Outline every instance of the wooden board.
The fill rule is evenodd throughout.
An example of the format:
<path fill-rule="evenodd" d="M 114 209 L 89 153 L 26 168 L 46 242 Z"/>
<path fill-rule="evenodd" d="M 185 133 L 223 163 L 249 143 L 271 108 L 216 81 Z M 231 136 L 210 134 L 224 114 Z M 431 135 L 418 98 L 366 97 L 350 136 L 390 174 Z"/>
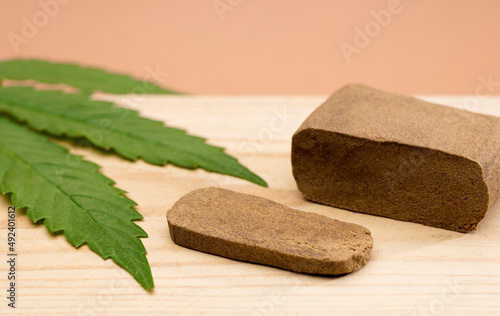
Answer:
<path fill-rule="evenodd" d="M 221 315 L 262 315 L 285 314 L 295 315 L 370 314 L 448 315 L 500 313 L 500 203 L 491 210 L 475 232 L 464 234 L 338 209 L 308 202 L 298 192 L 291 172 L 290 157 L 290 136 L 306 118 L 326 97 L 199 97 L 185 96 L 111 97 L 139 110 L 143 115 L 164 121 L 208 138 L 210 143 L 225 147 L 245 165 L 269 182 L 268 189 L 235 178 L 209 173 L 202 170 L 190 171 L 171 166 L 163 167 L 149 165 L 141 161 L 130 162 L 100 151 L 72 146 L 72 151 L 102 166 L 103 173 L 117 182 L 117 186 L 129 192 L 128 196 L 140 205 L 136 208 L 146 218 L 139 223 L 150 235 L 144 240 L 156 287 L 153 293 L 145 292 L 133 278 L 110 260 L 105 261 L 84 246 L 77 250 L 68 243 L 63 236 L 51 236 L 44 226 L 31 223 L 23 210 L 17 210 L 17 313 L 70 315 L 172 313 Z M 323 277 L 298 274 L 270 267 L 239 262 L 182 248 L 170 240 L 165 213 L 180 196 L 194 189 L 206 186 L 220 186 L 273 199 L 295 208 L 319 213 L 337 219 L 364 225 L 372 231 L 375 243 L 371 262 L 357 272 L 341 277 Z M 0 197 L 0 237 L 0 280 L 2 295 L 0 311 L 5 315 L 13 311 L 7 307 L 7 211 L 10 201 L 7 197 Z M 479 102 L 476 111 L 500 116 L 500 98 L 450 97 L 428 97 L 427 100 L 463 107 Z"/>

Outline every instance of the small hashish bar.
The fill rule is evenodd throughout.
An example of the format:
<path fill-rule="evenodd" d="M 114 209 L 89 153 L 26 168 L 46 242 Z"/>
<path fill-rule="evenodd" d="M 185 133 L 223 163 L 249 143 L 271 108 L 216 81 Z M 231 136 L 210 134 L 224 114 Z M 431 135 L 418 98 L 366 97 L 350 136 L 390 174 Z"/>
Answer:
<path fill-rule="evenodd" d="M 252 195 L 240 193 L 225 189 L 212 187 L 192 191 L 178 200 L 167 214 L 167 218 L 171 237 L 176 244 L 192 249 L 237 260 L 267 265 L 297 272 L 313 274 L 334 275 L 350 273 L 360 268 L 368 262 L 373 244 L 370 231 L 362 226 L 336 220 L 314 213 L 296 210 L 270 200 Z"/>
<path fill-rule="evenodd" d="M 292 141 L 292 162 L 293 172 L 298 188 L 306 198 L 312 201 L 350 210 L 461 232 L 473 231 L 498 198 L 500 183 L 500 121 L 497 117 L 479 114 L 427 102 L 411 97 L 384 92 L 366 86 L 354 84 L 344 87 L 336 92 L 307 118 L 294 135 Z"/>

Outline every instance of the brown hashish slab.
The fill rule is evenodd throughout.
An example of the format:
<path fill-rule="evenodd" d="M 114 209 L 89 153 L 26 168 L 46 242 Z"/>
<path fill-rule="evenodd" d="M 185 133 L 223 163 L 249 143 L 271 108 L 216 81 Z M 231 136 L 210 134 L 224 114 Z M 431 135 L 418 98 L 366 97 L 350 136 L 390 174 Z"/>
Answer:
<path fill-rule="evenodd" d="M 332 219 L 318 214 L 296 210 L 264 198 L 223 189 L 211 187 L 193 191 L 180 198 L 167 214 L 170 233 L 173 240 L 176 244 L 189 248 L 233 259 L 268 265 L 302 273 L 333 275 L 349 273 L 360 268 L 369 260 L 373 243 L 370 231 L 365 227 Z"/>
<path fill-rule="evenodd" d="M 388 93 L 360 85 L 349 85 L 336 92 L 322 105 L 312 113 L 295 133 L 292 140 L 292 159 L 293 173 L 299 189 L 307 199 L 336 207 L 408 221 L 460 232 L 468 232 L 475 229 L 499 195 L 500 175 L 499 153 L 500 149 L 500 121 L 497 117 L 479 114 L 426 102 L 411 97 Z"/>

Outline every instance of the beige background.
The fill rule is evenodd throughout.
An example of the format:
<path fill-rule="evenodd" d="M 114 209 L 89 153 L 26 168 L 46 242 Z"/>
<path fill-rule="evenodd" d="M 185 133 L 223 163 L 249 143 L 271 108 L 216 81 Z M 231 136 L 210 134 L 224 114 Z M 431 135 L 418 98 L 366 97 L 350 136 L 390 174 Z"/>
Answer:
<path fill-rule="evenodd" d="M 372 1 L 224 0 L 126 1 L 68 0 L 14 1 L 0 0 L 0 59 L 19 57 L 34 57 L 62 61 L 72 61 L 145 77 L 150 67 L 169 74 L 158 78 L 163 85 L 196 94 L 328 94 L 342 85 L 351 82 L 359 82 L 402 93 L 419 94 L 474 94 L 479 84 L 484 86 L 479 77 L 499 83 L 489 86 L 488 93 L 500 94 L 500 1 L 490 0 L 475 1 L 465 0 L 382 0 Z M 346 58 L 341 49 L 342 44 L 357 50 Z M 384 21 L 378 22 L 372 13 L 379 15 L 382 9 Z M 362 43 L 357 27 L 367 36 Z"/>

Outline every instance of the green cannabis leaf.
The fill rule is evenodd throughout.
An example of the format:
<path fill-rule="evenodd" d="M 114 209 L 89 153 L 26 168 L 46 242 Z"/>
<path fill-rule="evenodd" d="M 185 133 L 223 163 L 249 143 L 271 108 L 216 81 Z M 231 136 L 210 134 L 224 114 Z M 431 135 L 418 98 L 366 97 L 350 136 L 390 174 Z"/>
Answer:
<path fill-rule="evenodd" d="M 32 132 L 4 117 L 0 117 L 0 190 L 2 194 L 12 193 L 12 202 L 19 208 L 26 207 L 28 216 L 35 223 L 43 219 L 46 227 L 53 233 L 62 231 L 69 242 L 77 248 L 86 243 L 93 250 L 105 259 L 110 258 L 130 273 L 147 291 L 154 287 L 151 271 L 145 255 L 146 251 L 139 237 L 147 237 L 146 233 L 132 221 L 143 218 L 133 207 L 135 203 L 123 195 L 124 191 L 113 187 L 113 181 L 98 172 L 99 166 L 84 160 L 80 157 L 68 153 L 66 149 L 48 141 L 46 137 Z"/>
<path fill-rule="evenodd" d="M 39 131 L 44 131 L 57 136 L 64 135 L 72 137 L 84 137 L 97 146 L 107 150 L 112 149 L 122 156 L 129 159 L 134 160 L 140 157 L 151 164 L 163 165 L 169 162 L 184 168 L 193 168 L 200 167 L 206 170 L 234 176 L 250 181 L 263 186 L 267 186 L 266 182 L 242 165 L 238 163 L 236 159 L 224 153 L 222 148 L 211 146 L 205 143 L 203 138 L 188 135 L 182 130 L 164 126 L 161 122 L 139 117 L 135 111 L 116 107 L 110 102 L 90 100 L 87 96 L 79 94 L 67 94 L 60 91 L 35 90 L 31 87 L 9 87 L 0 89 L 0 110 L 8 113 L 20 120 L 27 122 L 29 126 Z"/>
<path fill-rule="evenodd" d="M 109 73 L 100 69 L 92 68 L 84 68 L 78 65 L 62 63 L 53 63 L 41 60 L 30 60 L 17 59 L 0 62 L 0 78 L 15 80 L 25 80 L 32 79 L 39 82 L 52 84 L 63 83 L 74 87 L 86 92 L 99 91 L 116 94 L 124 94 L 128 93 L 141 94 L 147 93 L 156 94 L 178 94 L 178 92 L 162 88 L 151 82 L 145 81 L 137 80 L 125 75 Z M 154 71 L 158 72 L 156 68 Z"/>
<path fill-rule="evenodd" d="M 42 220 L 51 233 L 63 232 L 70 243 L 77 247 L 85 243 L 105 259 L 110 258 L 129 272 L 147 291 L 154 287 L 150 267 L 145 256 L 146 251 L 140 239 L 148 235 L 132 221 L 143 218 L 133 207 L 135 203 L 124 196 L 122 191 L 114 187 L 112 181 L 98 172 L 99 166 L 72 155 L 64 148 L 50 142 L 45 137 L 23 127 L 19 121 L 26 122 L 32 129 L 58 136 L 83 137 L 100 148 L 114 151 L 123 157 L 132 160 L 140 158 L 150 163 L 160 165 L 171 163 L 184 168 L 203 168 L 210 171 L 231 175 L 265 186 L 266 182 L 242 165 L 234 158 L 224 153 L 224 149 L 206 144 L 203 138 L 189 135 L 183 130 L 165 126 L 160 122 L 139 117 L 137 112 L 115 106 L 110 102 L 92 100 L 87 96 L 96 91 L 118 94 L 131 93 L 140 94 L 144 93 L 173 94 L 178 93 L 158 86 L 148 81 L 137 80 L 128 76 L 109 73 L 99 69 L 82 67 L 74 64 L 55 63 L 39 60 L 12 60 L 0 62 L 0 86 L 3 80 L 33 80 L 49 84 L 62 83 L 78 88 L 83 94 L 67 94 L 60 91 L 36 90 L 32 87 L 0 87 L 0 111 L 20 120 L 15 122 L 0 115 L 0 193 L 5 194 L 11 193 L 12 202 L 18 207 L 26 207 L 28 215 L 34 223 Z"/>

